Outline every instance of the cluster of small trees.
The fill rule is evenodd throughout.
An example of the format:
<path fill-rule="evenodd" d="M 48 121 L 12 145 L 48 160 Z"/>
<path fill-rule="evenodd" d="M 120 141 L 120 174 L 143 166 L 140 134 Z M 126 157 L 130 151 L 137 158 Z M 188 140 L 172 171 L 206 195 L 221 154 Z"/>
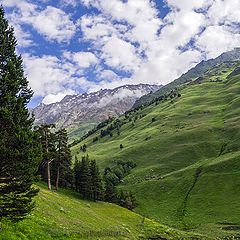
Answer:
<path fill-rule="evenodd" d="M 83 141 L 83 140 L 97 132 L 97 131 L 101 129 L 99 136 L 97 136 L 93 138 L 93 142 L 97 142 L 99 139 L 109 135 L 111 138 L 113 135 L 113 131 L 115 130 L 117 131 L 117 135 L 120 135 L 120 130 L 123 125 L 129 122 L 127 121 L 118 119 L 110 118 L 100 123 L 93 129 L 89 131 L 80 139 L 75 141 L 69 145 L 71 147 Z M 107 127 L 106 129 L 102 129 L 105 127 Z M 80 149 L 81 151 L 84 149 Z"/>
<path fill-rule="evenodd" d="M 105 201 L 115 203 L 130 210 L 134 209 L 137 205 L 137 202 L 135 197 L 132 192 L 120 190 L 120 193 L 117 189 L 116 186 L 120 184 L 125 176 L 130 173 L 131 169 L 132 169 L 137 166 L 136 165 L 133 161 L 126 161 L 128 162 L 122 161 L 118 161 L 115 166 L 111 168 L 107 167 L 104 172 L 105 188 Z"/>
<path fill-rule="evenodd" d="M 42 145 L 42 154 L 43 158 L 39 167 L 39 173 L 44 181 L 48 182 L 48 189 L 51 190 L 54 183 L 56 191 L 59 186 L 73 189 L 80 193 L 83 199 L 94 200 L 92 201 L 102 200 L 118 204 L 129 209 L 136 207 L 136 200 L 134 196 L 131 192 L 123 191 L 118 192 L 116 187 L 130 171 L 130 170 L 137 165 L 131 161 L 123 162 L 125 161 L 119 161 L 111 168 L 106 168 L 104 172 L 104 177 L 102 178 L 98 167 L 95 160 L 90 160 L 88 155 L 82 157 L 81 161 L 75 158 L 74 168 L 71 168 L 71 153 L 67 143 L 68 139 L 66 130 L 63 129 L 56 131 L 54 125 L 43 125 L 35 128 L 40 135 L 40 141 Z M 87 146 L 84 144 L 81 148 L 82 151 L 86 151 Z M 123 148 L 122 144 L 119 148 Z"/>
<path fill-rule="evenodd" d="M 104 172 L 104 177 L 102 178 L 101 174 L 95 160 L 90 160 L 88 155 L 83 157 L 81 161 L 76 158 L 74 166 L 75 186 L 75 190 L 81 194 L 83 199 L 86 199 L 95 201 L 99 200 L 103 200 L 107 202 L 115 203 L 130 210 L 134 209 L 137 205 L 136 199 L 132 192 L 124 191 L 122 190 L 118 191 L 116 187 L 122 180 L 124 176 L 128 174 L 132 168 L 136 166 L 132 161 L 126 162 L 121 161 L 117 163 L 117 165 L 112 168 L 106 168 Z"/>
<path fill-rule="evenodd" d="M 37 127 L 36 126 L 36 130 L 40 135 L 40 141 L 42 145 L 42 153 L 43 157 L 41 162 L 39 166 L 39 173 L 44 181 L 48 182 L 48 189 L 51 190 L 53 183 L 57 191 L 59 186 L 64 187 L 71 187 L 73 182 L 73 176 L 71 168 L 71 153 L 70 149 L 68 145 L 68 140 L 67 133 L 66 129 L 62 129 L 55 131 L 55 125 L 42 125 Z"/>
<path fill-rule="evenodd" d="M 86 144 L 84 144 L 80 147 L 80 151 L 84 152 L 84 154 L 87 150 L 87 148 Z"/>
<path fill-rule="evenodd" d="M 95 201 L 104 199 L 103 198 L 103 185 L 102 180 L 99 169 L 97 165 L 95 160 L 90 161 L 88 155 L 83 157 L 81 161 L 75 159 L 74 169 L 75 181 L 75 190 L 81 194 L 83 198 L 83 199 L 87 199 Z"/>
<path fill-rule="evenodd" d="M 108 135 L 111 137 L 113 136 L 113 135 L 112 131 L 116 129 L 117 130 L 117 134 L 120 135 L 120 130 L 121 126 L 125 124 L 125 122 L 123 121 L 121 121 L 118 119 L 116 120 L 112 123 L 105 129 L 102 129 L 100 133 L 100 137 L 102 138 Z"/>

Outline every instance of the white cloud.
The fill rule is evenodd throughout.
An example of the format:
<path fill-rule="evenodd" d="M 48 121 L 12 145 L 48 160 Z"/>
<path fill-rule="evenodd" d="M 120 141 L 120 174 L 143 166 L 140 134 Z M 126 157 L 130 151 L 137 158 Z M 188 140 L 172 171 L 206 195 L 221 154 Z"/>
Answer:
<path fill-rule="evenodd" d="M 78 0 L 60 0 L 60 5 L 64 7 L 69 7 L 67 6 L 76 7 L 78 4 Z"/>
<path fill-rule="evenodd" d="M 97 64 L 98 60 L 96 56 L 93 53 L 89 52 L 64 52 L 64 54 L 63 54 L 66 59 L 75 63 L 80 68 L 88 68 L 92 65 L 93 65 Z"/>
<path fill-rule="evenodd" d="M 54 100 L 54 96 L 56 96 L 55 100 L 59 100 L 61 96 L 68 94 L 71 92 L 75 92 L 77 88 L 81 87 L 84 90 L 88 90 L 89 88 L 93 88 L 94 83 L 87 80 L 83 77 L 85 69 L 89 67 L 93 64 L 97 63 L 97 59 L 93 53 L 87 52 L 81 52 L 77 53 L 65 52 L 61 58 L 57 58 L 56 56 L 46 55 L 40 57 L 27 54 L 23 55 L 25 69 L 31 88 L 35 91 L 35 96 L 48 97 L 43 101 L 49 102 Z"/>
<path fill-rule="evenodd" d="M 235 47 L 239 47 L 240 43 L 240 34 L 238 33 L 231 32 L 231 28 L 229 31 L 229 28 L 224 26 L 209 26 L 197 40 L 197 46 L 201 49 L 206 53 L 208 58 L 212 58 L 216 57 L 222 53 L 232 49 Z"/>
<path fill-rule="evenodd" d="M 88 16 L 83 16 L 80 22 L 85 39 L 99 43 L 93 45 L 102 52 L 101 57 L 107 65 L 113 68 L 133 72 L 130 78 L 119 79 L 113 78 L 113 80 L 101 81 L 101 85 L 105 84 L 105 86 L 121 84 L 126 81 L 137 83 L 142 82 L 164 84 L 168 83 L 178 77 L 203 59 L 202 51 L 206 52 L 208 58 L 214 57 L 225 51 L 230 50 L 240 45 L 239 34 L 235 30 L 228 26 L 218 26 L 223 24 L 230 25 L 234 22 L 239 22 L 240 1 L 236 0 L 228 0 L 224 1 L 218 0 L 200 0 L 196 1 L 182 0 L 165 0 L 171 10 L 163 20 L 159 19 L 157 10 L 154 1 L 146 0 L 130 0 L 126 1 L 116 0 L 109 1 L 105 0 L 83 0 L 82 3 L 89 7 L 95 7 L 102 13 L 98 15 Z M 120 31 L 117 25 L 118 23 L 125 27 L 125 31 Z M 194 50 L 196 46 L 199 50 Z M 183 53 L 180 49 L 185 49 Z"/>
<path fill-rule="evenodd" d="M 119 76 L 114 72 L 110 70 L 102 70 L 100 73 L 99 80 L 109 81 L 113 81 L 120 80 Z"/>
<path fill-rule="evenodd" d="M 102 49 L 102 57 L 107 65 L 116 68 L 127 71 L 133 71 L 138 69 L 140 61 L 138 57 L 137 56 L 134 46 L 127 42 L 123 40 L 116 37 L 112 37 L 107 40 Z"/>
<path fill-rule="evenodd" d="M 139 98 L 147 93 L 147 91 L 143 90 L 135 90 L 123 89 L 119 88 L 112 96 L 106 96 L 100 99 L 100 101 L 95 103 L 96 106 L 100 108 L 101 108 L 108 105 L 109 103 L 113 104 L 115 101 L 116 105 L 119 101 L 125 99 L 123 98 L 128 98 L 128 101 L 132 101 L 132 103 L 133 105 L 137 97 L 138 98 Z"/>
<path fill-rule="evenodd" d="M 32 26 L 39 34 L 43 36 L 47 39 L 52 41 L 63 42 L 69 42 L 74 35 L 76 30 L 76 28 L 74 24 L 66 13 L 60 9 L 50 6 L 48 6 L 43 10 L 36 5 L 24 0 L 15 1 L 11 0 L 7 0 L 3 3 L 5 7 L 14 7 L 18 9 L 13 13 L 15 14 L 10 15 L 10 19 L 12 18 L 14 19 L 13 23 L 14 27 L 18 27 L 20 29 L 22 26 L 27 24 Z"/>
<path fill-rule="evenodd" d="M 67 42 L 72 38 L 75 33 L 75 26 L 66 13 L 61 10 L 54 7 L 48 6 L 45 10 L 41 11 L 38 12 L 31 15 L 23 16 L 22 20 L 24 23 L 28 23 L 32 25 L 39 33 L 45 37 L 50 40 L 55 40 L 58 42 Z"/>
<path fill-rule="evenodd" d="M 67 95 L 72 95 L 76 93 L 72 90 L 67 90 L 69 91 L 60 92 L 56 94 L 50 94 L 45 97 L 44 98 L 42 101 L 44 104 L 49 104 L 57 102 L 59 102 Z"/>
<path fill-rule="evenodd" d="M 159 11 L 155 4 L 158 0 L 130 0 L 126 1 L 120 0 L 60 0 L 60 6 L 72 6 L 77 11 L 77 5 L 81 3 L 90 8 L 97 8 L 94 14 L 89 13 L 80 17 L 75 25 L 68 14 L 61 10 L 50 6 L 42 9 L 26 0 L 5 0 L 4 4 L 9 7 L 14 6 L 18 9 L 10 17 L 15 27 L 21 45 L 29 45 L 33 44 L 30 33 L 22 31 L 22 25 L 29 24 L 43 36 L 47 39 L 59 43 L 68 42 L 73 38 L 76 31 L 82 31 L 80 42 L 85 41 L 90 47 L 86 50 L 71 52 L 65 48 L 61 57 L 56 57 L 47 55 L 38 58 L 27 54 L 25 61 L 31 85 L 37 94 L 43 96 L 51 94 L 45 101 L 50 102 L 54 99 L 59 99 L 67 91 L 80 88 L 86 91 L 98 90 L 102 88 L 113 88 L 125 84 L 150 83 L 165 84 L 170 82 L 203 59 L 215 57 L 223 52 L 240 46 L 240 33 L 239 29 L 240 19 L 240 0 L 164 0 L 171 10 L 163 19 L 159 19 Z M 95 69 L 97 80 L 91 81 L 87 78 L 86 71 Z M 123 70 L 128 74 L 122 74 Z"/>
<path fill-rule="evenodd" d="M 222 1 L 218 0 L 216 2 L 215 0 L 212 6 L 209 10 L 208 12 L 208 16 L 210 20 L 211 24 L 217 25 L 222 24 L 220 25 L 227 24 L 232 22 L 239 23 L 240 21 L 240 1 L 238 0 L 226 0 Z"/>
<path fill-rule="evenodd" d="M 27 55 L 23 55 L 24 63 L 28 79 L 30 83 L 30 87 L 34 90 L 36 96 L 45 96 L 51 94 L 55 94 L 59 92 L 64 90 L 63 85 L 70 80 L 69 75 L 67 70 L 63 69 L 60 61 L 57 57 L 53 56 L 47 56 L 39 57 Z"/>
<path fill-rule="evenodd" d="M 195 9 L 198 9 L 206 7 L 208 5 L 212 4 L 213 0 L 191 0 L 193 1 L 185 0 L 166 0 L 169 6 L 180 10 L 181 11 L 191 11 Z"/>

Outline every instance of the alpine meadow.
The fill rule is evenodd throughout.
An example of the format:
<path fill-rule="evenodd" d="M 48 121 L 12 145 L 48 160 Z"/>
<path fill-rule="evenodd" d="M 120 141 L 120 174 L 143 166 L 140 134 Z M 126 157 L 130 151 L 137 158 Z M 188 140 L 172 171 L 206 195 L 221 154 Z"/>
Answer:
<path fill-rule="evenodd" d="M 109 239 L 130 240 L 229 240 L 240 239 L 240 11 L 240 2 L 236 0 L 111 0 L 0 0 L 0 240 L 58 240 L 84 239 L 105 240 Z"/>

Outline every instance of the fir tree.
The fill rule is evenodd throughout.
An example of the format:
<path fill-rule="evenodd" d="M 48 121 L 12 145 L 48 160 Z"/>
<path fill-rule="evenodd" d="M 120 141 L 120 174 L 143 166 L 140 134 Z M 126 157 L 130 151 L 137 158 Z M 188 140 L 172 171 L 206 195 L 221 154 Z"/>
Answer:
<path fill-rule="evenodd" d="M 74 170 L 75 184 L 75 189 L 77 192 L 81 192 L 81 175 L 82 177 L 81 168 L 82 170 L 81 165 L 81 160 L 80 162 L 77 158 L 77 156 L 75 156 Z"/>
<path fill-rule="evenodd" d="M 24 75 L 21 57 L 16 55 L 15 50 L 17 42 L 14 36 L 14 32 L 13 28 L 9 26 L 7 21 L 4 17 L 4 10 L 0 6 L 0 222 L 5 216 L 14 221 L 22 220 L 31 210 L 34 206 L 32 199 L 38 191 L 31 186 L 33 182 L 41 156 L 41 150 L 37 133 L 32 130 L 34 120 L 28 113 L 27 105 L 31 98 L 33 93 L 28 86 L 28 82 Z"/>
<path fill-rule="evenodd" d="M 90 170 L 92 186 L 92 197 L 91 197 L 94 201 L 99 200 L 101 200 L 103 189 L 101 175 L 95 160 L 92 160 L 90 164 Z"/>
<path fill-rule="evenodd" d="M 118 203 L 117 202 L 117 193 L 116 188 L 112 183 L 111 181 L 107 180 L 106 179 L 105 186 L 105 192 L 104 196 L 105 194 L 104 198 L 106 202 Z"/>
<path fill-rule="evenodd" d="M 62 129 L 58 131 L 57 131 L 55 135 L 56 137 L 56 154 L 55 169 L 55 174 L 54 172 L 55 180 L 55 185 L 57 191 L 58 189 L 59 185 L 63 187 L 68 187 L 72 185 L 72 180 L 71 159 L 71 152 L 68 146 L 68 140 L 67 133 L 66 129 Z"/>
<path fill-rule="evenodd" d="M 54 133 L 51 132 L 51 129 L 55 127 L 54 125 L 42 125 L 36 128 L 38 132 L 39 132 L 41 136 L 41 140 L 43 155 L 43 159 L 39 167 L 39 171 L 42 177 L 48 184 L 48 189 L 50 190 L 52 189 L 51 184 L 51 164 L 56 158 L 55 140 L 55 136 Z"/>
<path fill-rule="evenodd" d="M 90 197 L 92 193 L 92 189 L 91 178 L 90 171 L 89 160 L 89 156 L 87 155 L 82 158 L 81 169 L 81 193 L 84 199 L 90 198 Z"/>

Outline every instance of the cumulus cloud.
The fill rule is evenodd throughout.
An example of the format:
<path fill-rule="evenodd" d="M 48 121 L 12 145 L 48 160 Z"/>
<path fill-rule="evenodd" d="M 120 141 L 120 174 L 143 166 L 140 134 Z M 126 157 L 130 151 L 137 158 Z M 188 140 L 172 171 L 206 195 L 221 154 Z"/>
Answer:
<path fill-rule="evenodd" d="M 45 97 L 44 98 L 42 101 L 44 104 L 49 104 L 57 102 L 59 102 L 67 95 L 72 95 L 76 93 L 72 90 L 69 90 L 67 91 L 60 92 L 56 94 L 50 94 Z"/>
<path fill-rule="evenodd" d="M 115 37 L 111 37 L 106 42 L 102 48 L 102 54 L 101 56 L 104 60 L 107 65 L 112 67 L 127 71 L 133 71 L 139 68 L 139 65 L 140 61 L 137 55 L 136 50 L 133 45 L 119 38 Z"/>
<path fill-rule="evenodd" d="M 101 51 L 101 57 L 107 65 L 113 68 L 126 71 L 131 71 L 133 75 L 129 78 L 114 79 L 112 84 L 108 81 L 102 81 L 106 86 L 120 84 L 126 81 L 137 83 L 143 82 L 152 83 L 165 84 L 170 82 L 195 65 L 205 57 L 210 58 L 215 57 L 225 51 L 232 49 L 240 44 L 239 34 L 233 24 L 239 23 L 240 2 L 237 0 L 228 0 L 224 1 L 218 0 L 200 0 L 196 1 L 182 0 L 166 0 L 166 4 L 170 7 L 170 11 L 164 19 L 159 19 L 158 15 L 158 11 L 153 1 L 147 0 L 130 0 L 126 1 L 114 0 L 110 2 L 106 0 L 83 0 L 82 2 L 85 6 L 97 8 L 101 13 L 98 15 L 88 16 L 83 16 L 80 21 L 82 30 L 85 38 L 90 41 L 97 41 L 98 45 L 94 47 Z M 119 30 L 119 24 L 123 30 Z"/>
<path fill-rule="evenodd" d="M 87 68 L 91 66 L 92 65 L 96 64 L 98 61 L 97 57 L 92 53 L 90 52 L 71 52 L 65 51 L 63 55 L 66 59 L 75 63 L 80 68 Z"/>
<path fill-rule="evenodd" d="M 3 6 L 8 7 L 15 7 L 17 10 L 9 17 L 13 25 L 21 30 L 23 25 L 30 25 L 41 35 L 47 39 L 52 41 L 63 42 L 68 42 L 72 38 L 75 33 L 76 28 L 74 24 L 66 13 L 60 9 L 50 6 L 48 6 L 44 9 L 39 8 L 38 5 L 31 3 L 26 0 L 12 1 L 14 0 L 7 0 L 3 2 Z M 20 31 L 23 33 L 23 30 Z"/>
<path fill-rule="evenodd" d="M 64 54 L 60 59 L 55 56 L 49 55 L 45 55 L 41 57 L 36 56 L 27 54 L 23 55 L 25 69 L 31 88 L 35 91 L 35 96 L 48 97 L 46 101 L 50 102 L 50 99 L 53 100 L 56 95 L 58 99 L 66 93 L 75 92 L 76 86 L 81 86 L 85 90 L 89 89 L 94 84 L 86 80 L 83 75 L 86 68 L 90 67 L 92 63 L 97 61 L 96 56 L 89 52 L 85 53 L 83 52 L 77 53 L 73 53 L 69 52 Z M 80 59 L 84 60 L 84 58 L 88 60 L 88 62 L 79 62 Z M 71 56 L 75 57 L 73 63 Z M 69 54 L 69 59 L 65 56 Z"/>
<path fill-rule="evenodd" d="M 63 90 L 62 85 L 63 87 L 64 83 L 69 81 L 68 76 L 68 71 L 62 67 L 60 60 L 56 57 L 47 55 L 40 57 L 27 55 L 23 55 L 25 68 L 30 83 L 30 87 L 34 90 L 36 96 L 45 96 L 49 94 L 55 94 Z"/>
<path fill-rule="evenodd" d="M 240 42 L 240 33 L 236 33 L 231 31 L 233 30 L 228 28 L 230 27 L 222 26 L 209 26 L 197 39 L 197 46 L 205 52 L 208 58 L 212 58 L 216 57 L 222 53 L 223 52 L 233 49 L 234 47 L 238 47 Z"/>
<path fill-rule="evenodd" d="M 117 103 L 122 100 L 124 100 L 124 98 L 128 98 L 128 101 L 132 101 L 132 103 L 133 105 L 137 97 L 138 98 L 139 98 L 147 93 L 147 91 L 143 90 L 132 90 L 120 88 L 121 89 L 117 89 L 117 91 L 111 96 L 106 96 L 101 98 L 100 101 L 95 104 L 97 107 L 101 108 L 108 105 L 109 103 L 113 104 L 114 102 Z"/>
<path fill-rule="evenodd" d="M 39 33 L 45 37 L 50 40 L 55 40 L 58 42 L 67 42 L 72 38 L 75 33 L 75 26 L 66 13 L 61 10 L 54 7 L 48 6 L 47 8 L 42 11 L 40 11 L 31 15 L 29 15 L 23 16 L 22 20 L 24 23 L 28 23 L 32 25 Z"/>
<path fill-rule="evenodd" d="M 76 7 L 78 4 L 78 0 L 60 0 L 60 5 L 64 7 L 68 7 L 68 6 L 72 7 Z"/>
<path fill-rule="evenodd" d="M 34 44 L 31 33 L 22 29 L 24 25 L 28 24 L 46 39 L 58 43 L 62 50 L 62 56 L 45 55 L 38 57 L 28 53 L 23 56 L 31 85 L 37 95 L 46 96 L 45 102 L 50 102 L 54 99 L 60 99 L 66 92 L 79 90 L 88 91 L 95 91 L 101 88 L 113 88 L 121 85 L 143 83 L 166 84 L 175 79 L 202 60 L 215 57 L 224 52 L 240 46 L 240 0 L 234 0 L 167 0 L 163 1 L 168 7 L 169 11 L 165 17 L 161 19 L 159 14 L 161 10 L 156 6 L 157 0 L 67 0 L 60 0 L 59 8 L 51 6 L 40 8 L 35 1 L 25 0 L 4 0 L 4 6 L 17 9 L 10 14 L 9 18 L 15 27 L 18 39 L 22 46 L 28 46 Z M 81 3 L 90 10 L 73 21 L 63 9 L 77 9 Z M 63 44 L 73 39 L 77 41 L 77 36 L 79 45 L 84 42 L 88 47 L 77 51 L 70 50 Z"/>

